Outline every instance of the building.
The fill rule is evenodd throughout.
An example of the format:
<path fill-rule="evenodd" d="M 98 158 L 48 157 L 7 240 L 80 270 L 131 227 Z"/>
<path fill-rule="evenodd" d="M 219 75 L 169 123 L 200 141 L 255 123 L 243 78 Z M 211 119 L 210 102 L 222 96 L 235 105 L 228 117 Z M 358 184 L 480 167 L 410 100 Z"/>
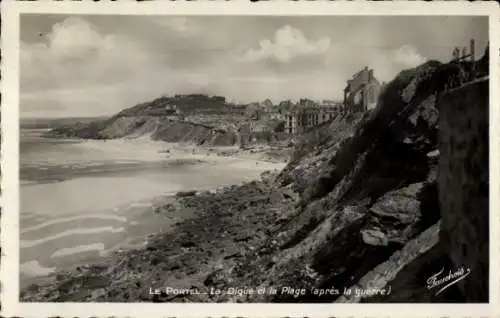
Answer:
<path fill-rule="evenodd" d="M 297 106 L 299 107 L 308 108 L 313 108 L 317 106 L 317 103 L 312 100 L 304 98 L 301 98 L 299 101 Z"/>
<path fill-rule="evenodd" d="M 308 104 L 308 107 L 301 107 L 294 110 L 288 112 L 285 116 L 285 132 L 290 134 L 301 133 L 306 131 L 311 128 L 319 125 L 334 118 L 337 114 L 341 112 L 341 108 L 340 104 L 333 106 L 327 105 L 329 106 L 321 105 L 322 106 Z"/>
<path fill-rule="evenodd" d="M 475 60 L 475 40 L 470 38 L 469 51 L 467 51 L 467 47 L 463 46 L 461 51 L 460 47 L 456 47 L 453 51 L 453 61 L 461 61 L 461 60 L 465 61 L 465 60 L 474 62 Z"/>
<path fill-rule="evenodd" d="M 226 98 L 222 96 L 219 96 L 215 95 L 217 96 L 213 96 L 209 99 L 212 101 L 218 102 L 221 103 L 226 103 Z"/>
<path fill-rule="evenodd" d="M 301 99 L 296 106 L 290 109 L 285 112 L 285 132 L 291 134 L 304 132 L 311 128 L 335 118 L 337 114 L 341 114 L 366 111 L 375 108 L 377 103 L 381 88 L 381 84 L 374 76 L 373 70 L 366 67 L 352 76 L 352 79 L 348 80 L 346 88 L 344 90 L 344 99 L 342 103 L 324 99 L 320 106 L 316 102 L 306 99 Z"/>
<path fill-rule="evenodd" d="M 289 112 L 294 109 L 295 105 L 294 103 L 289 100 L 287 100 L 279 103 L 278 108 L 278 112 L 282 114 L 285 114 Z"/>
<path fill-rule="evenodd" d="M 174 104 L 166 104 L 164 108 L 164 114 L 168 119 L 179 120 L 184 120 L 184 116 L 181 110 Z"/>
<path fill-rule="evenodd" d="M 176 94 L 175 96 L 174 94 L 174 99 L 178 100 L 191 101 L 209 101 L 222 103 L 226 103 L 226 98 L 222 96 L 218 96 L 218 95 L 211 96 L 204 94 Z"/>
<path fill-rule="evenodd" d="M 245 111 L 245 116 L 249 119 L 259 121 L 257 120 L 262 120 L 267 114 L 267 113 L 263 106 L 259 103 L 251 103 L 246 106 Z"/>
<path fill-rule="evenodd" d="M 340 105 L 341 103 L 337 102 L 339 101 L 331 100 L 322 100 L 322 102 L 321 102 L 323 106 L 325 106 L 336 107 Z"/>
<path fill-rule="evenodd" d="M 348 80 L 346 88 L 344 90 L 344 106 L 348 112 L 360 112 L 375 108 L 377 103 L 378 97 L 380 93 L 381 85 L 379 81 L 374 77 L 373 70 L 366 67 L 352 76 L 352 79 Z"/>

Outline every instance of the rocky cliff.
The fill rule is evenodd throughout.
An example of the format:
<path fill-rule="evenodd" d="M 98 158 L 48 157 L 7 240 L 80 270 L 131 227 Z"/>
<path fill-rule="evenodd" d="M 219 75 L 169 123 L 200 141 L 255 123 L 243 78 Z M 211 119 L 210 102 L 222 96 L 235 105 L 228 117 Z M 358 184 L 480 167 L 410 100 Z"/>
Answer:
<path fill-rule="evenodd" d="M 487 112 L 488 106 L 486 84 L 451 90 L 453 85 L 461 85 L 464 72 L 469 80 L 482 76 L 480 70 L 484 69 L 484 59 L 472 67 L 470 63 L 443 64 L 431 61 L 416 68 L 402 72 L 388 85 L 381 96 L 376 110 L 365 115 L 354 127 L 343 129 L 315 149 L 314 142 L 300 145 L 308 149 L 287 167 L 277 179 L 281 186 L 290 186 L 300 195 L 297 204 L 290 210 L 284 211 L 272 240 L 277 249 L 271 258 L 262 257 L 243 262 L 233 273 L 252 272 L 252 276 L 243 275 L 243 285 L 255 285 L 265 288 L 293 286 L 299 292 L 247 297 L 248 301 L 356 302 L 363 301 L 456 301 L 465 300 L 487 301 L 488 215 Z M 459 291 L 452 288 L 438 295 L 426 285 L 427 279 L 442 268 L 452 271 L 467 262 L 477 274 L 468 281 L 469 290 L 463 288 Z M 387 288 L 393 285 L 395 289 L 389 297 L 356 294 L 342 295 L 335 292 L 319 296 L 317 290 L 362 290 Z M 467 207 L 476 202 L 481 206 L 481 213 L 468 216 Z M 229 274 L 229 281 L 241 282 L 242 277 Z M 399 284 L 405 277 L 407 283 L 409 272 L 413 279 L 412 284 Z M 440 157 L 440 146 L 453 148 Z M 441 170 L 440 178 L 447 181 L 437 182 L 438 165 Z M 438 116 L 441 107 L 447 107 L 443 117 Z M 455 210 L 449 207 L 465 202 L 460 209 Z M 474 180 L 473 172 L 482 177 Z"/>
<path fill-rule="evenodd" d="M 283 294 L 268 296 L 268 301 L 342 301 L 338 292 L 320 296 L 314 293 L 315 289 L 346 288 L 363 285 L 367 275 L 376 267 L 388 260 L 419 236 L 422 232 L 436 224 L 440 218 L 436 182 L 437 157 L 436 159 L 438 111 L 436 107 L 436 100 L 443 74 L 452 72 L 449 66 L 434 62 L 429 62 L 416 68 L 401 73 L 387 86 L 380 98 L 378 108 L 361 118 L 353 130 L 344 132 L 338 139 L 319 148 L 323 157 L 321 161 L 313 160 L 314 165 L 303 165 L 312 154 L 302 158 L 297 165 L 288 167 L 279 177 L 283 183 L 302 184 L 303 175 L 307 175 L 305 184 L 296 188 L 300 195 L 299 201 L 277 234 L 279 247 L 275 263 L 270 264 L 259 282 L 261 286 L 292 286 L 305 291 L 299 295 Z M 401 268 L 412 259 L 399 260 Z"/>
<path fill-rule="evenodd" d="M 487 152 L 487 84 L 475 84 L 450 90 L 451 86 L 461 85 L 460 76 L 467 70 L 470 80 L 483 76 L 478 70 L 487 70 L 487 59 L 472 67 L 467 63 L 441 63 L 432 61 L 400 73 L 382 92 L 376 109 L 366 114 L 337 119 L 307 134 L 298 141 L 292 162 L 278 175 L 268 175 L 262 180 L 228 188 L 221 191 L 181 198 L 179 204 L 197 215 L 197 219 L 182 222 L 175 231 L 155 237 L 146 248 L 127 252 L 107 266 L 96 266 L 59 276 L 55 284 L 27 289 L 22 297 L 27 300 L 175 301 L 300 302 L 433 302 L 473 300 L 486 302 L 488 229 Z M 476 273 L 458 289 L 453 287 L 438 295 L 425 284 L 429 277 L 443 268 L 452 270 L 460 263 L 467 263 Z M 200 292 L 175 295 L 163 292 L 154 295 L 148 294 L 147 286 L 170 286 L 196 290 Z M 267 289 L 266 293 L 231 293 L 227 291 L 243 286 Z M 108 282 L 91 288 L 86 282 L 105 276 Z M 386 294 L 362 294 L 355 290 L 386 290 Z M 343 294 L 344 289 L 352 290 L 352 294 Z M 88 290 L 81 294 L 83 284 Z"/>
<path fill-rule="evenodd" d="M 148 136 L 155 140 L 161 140 L 171 142 L 187 142 L 199 145 L 226 146 L 236 144 L 238 140 L 238 133 L 224 130 L 197 123 L 187 122 L 163 116 L 129 116 L 117 115 L 105 120 L 98 121 L 86 124 L 80 124 L 60 127 L 52 130 L 45 134 L 46 138 L 47 137 L 98 139 L 133 138 L 144 136 Z"/>

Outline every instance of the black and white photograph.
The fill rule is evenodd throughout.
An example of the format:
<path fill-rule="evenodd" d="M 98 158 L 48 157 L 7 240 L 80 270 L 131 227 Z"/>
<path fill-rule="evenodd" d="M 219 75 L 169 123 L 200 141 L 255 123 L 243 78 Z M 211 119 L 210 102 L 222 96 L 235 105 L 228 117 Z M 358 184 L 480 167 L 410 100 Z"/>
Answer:
<path fill-rule="evenodd" d="M 7 205 L 10 177 L 2 179 L 3 211 L 16 226 L 17 296 L 17 304 L 46 303 L 175 303 L 360 304 L 489 304 L 491 300 L 490 161 L 491 72 L 498 70 L 489 57 L 498 54 L 497 42 L 492 43 L 491 18 L 485 9 L 483 14 L 399 15 L 283 14 L 169 14 L 160 10 L 153 15 L 54 12 L 18 14 L 18 105 L 2 102 L 2 118 L 15 124 L 2 124 L 2 154 L 12 133 L 5 132 L 6 125 L 16 125 L 18 172 L 9 172 L 4 160 L 1 173 L 16 173 L 18 204 Z M 17 108 L 18 119 L 7 118 L 5 108 Z"/>

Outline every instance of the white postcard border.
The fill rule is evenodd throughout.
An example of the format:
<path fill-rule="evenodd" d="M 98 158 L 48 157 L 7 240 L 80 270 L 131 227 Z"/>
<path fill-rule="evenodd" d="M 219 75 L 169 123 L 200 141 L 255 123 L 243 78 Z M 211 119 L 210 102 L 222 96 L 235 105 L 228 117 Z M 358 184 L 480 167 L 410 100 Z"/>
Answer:
<path fill-rule="evenodd" d="M 499 86 L 500 10 L 496 2 L 353 2 L 294 2 L 282 1 L 253 3 L 249 1 L 205 2 L 170 1 L 160 2 L 53 2 L 21 2 L 7 1 L 1 3 L 2 17 L 2 66 L 2 80 L 0 84 L 2 95 L 1 113 L 3 118 L 1 122 L 2 135 L 1 160 L 1 192 L 0 202 L 2 207 L 1 230 L 2 255 L 0 276 L 2 284 L 1 294 L 2 316 L 40 317 L 59 316 L 67 317 L 114 316 L 143 317 L 166 316 L 188 316 L 192 317 L 223 316 L 257 317 L 300 316 L 392 316 L 396 317 L 449 316 L 495 316 L 500 314 L 500 298 L 499 275 L 496 264 L 500 264 L 499 253 L 499 230 L 498 202 L 500 169 L 494 163 L 499 159 Z M 410 15 L 490 15 L 490 207 L 490 304 L 291 304 L 195 304 L 167 303 L 163 304 L 143 303 L 19 303 L 19 106 L 19 17 L 21 13 L 93 14 L 176 15 Z"/>

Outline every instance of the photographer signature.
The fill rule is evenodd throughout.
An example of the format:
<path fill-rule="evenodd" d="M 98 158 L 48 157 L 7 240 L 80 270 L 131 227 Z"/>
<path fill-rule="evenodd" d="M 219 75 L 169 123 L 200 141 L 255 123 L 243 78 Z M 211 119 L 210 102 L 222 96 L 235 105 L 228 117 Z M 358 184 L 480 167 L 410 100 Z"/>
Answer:
<path fill-rule="evenodd" d="M 447 284 L 441 288 L 434 294 L 437 296 L 449 287 L 463 279 L 469 275 L 471 271 L 470 268 L 465 269 L 463 266 L 459 268 L 453 272 L 450 269 L 448 275 L 438 278 L 444 272 L 444 266 L 439 272 L 435 274 L 428 278 L 427 283 L 427 288 L 430 289 Z"/>

